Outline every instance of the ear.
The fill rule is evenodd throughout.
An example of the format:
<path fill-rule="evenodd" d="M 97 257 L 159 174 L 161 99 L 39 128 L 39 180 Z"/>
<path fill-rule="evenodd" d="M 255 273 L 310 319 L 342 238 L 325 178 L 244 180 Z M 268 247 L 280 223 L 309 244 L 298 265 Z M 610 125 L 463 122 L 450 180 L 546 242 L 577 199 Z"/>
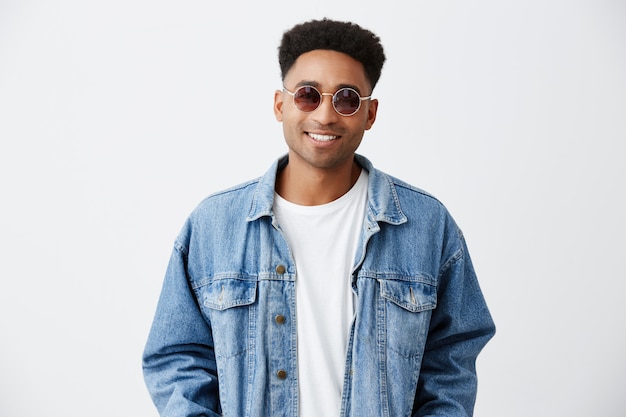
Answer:
<path fill-rule="evenodd" d="M 367 115 L 367 119 L 365 125 L 365 130 L 369 130 L 373 125 L 376 119 L 377 110 L 378 106 L 378 100 L 376 99 L 371 99 L 368 104 Z"/>
<path fill-rule="evenodd" d="M 276 90 L 274 96 L 274 104 L 273 108 L 276 120 L 279 122 L 283 122 L 283 113 L 284 95 L 283 91 L 279 90 Z"/>

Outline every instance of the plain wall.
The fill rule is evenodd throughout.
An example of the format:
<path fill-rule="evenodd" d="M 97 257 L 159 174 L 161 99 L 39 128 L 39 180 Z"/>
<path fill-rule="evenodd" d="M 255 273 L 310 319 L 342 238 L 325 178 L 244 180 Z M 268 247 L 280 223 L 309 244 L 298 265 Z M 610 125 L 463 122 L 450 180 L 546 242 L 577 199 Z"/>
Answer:
<path fill-rule="evenodd" d="M 109 1 L 54 0 L 44 1 L 0 0 L 0 416 L 157 416 L 142 380 L 140 360 L 173 242 L 187 215 L 207 194 L 263 174 L 273 160 L 287 150 L 272 111 L 273 92 L 281 86 L 276 54 L 282 31 L 304 20 L 325 17 L 353 20 L 380 35 L 389 57 L 374 95 L 380 100 L 378 119 L 359 150 L 378 167 L 438 196 L 463 229 L 486 297 L 499 331 L 478 359 L 479 389 L 476 417 L 622 416 L 626 407 L 625 274 L 624 270 L 626 95 L 626 2 L 614 0 L 444 1 L 251 1 L 237 2 L 117 0 Z"/>

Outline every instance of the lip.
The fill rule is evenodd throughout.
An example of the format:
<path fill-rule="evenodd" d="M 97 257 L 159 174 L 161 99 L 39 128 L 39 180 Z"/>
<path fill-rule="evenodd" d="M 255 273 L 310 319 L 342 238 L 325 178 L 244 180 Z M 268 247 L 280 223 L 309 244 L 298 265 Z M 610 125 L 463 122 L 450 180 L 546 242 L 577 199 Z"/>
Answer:
<path fill-rule="evenodd" d="M 337 134 L 330 132 L 305 132 L 305 133 L 309 138 L 317 143 L 327 143 L 332 142 L 340 138 L 341 136 Z"/>

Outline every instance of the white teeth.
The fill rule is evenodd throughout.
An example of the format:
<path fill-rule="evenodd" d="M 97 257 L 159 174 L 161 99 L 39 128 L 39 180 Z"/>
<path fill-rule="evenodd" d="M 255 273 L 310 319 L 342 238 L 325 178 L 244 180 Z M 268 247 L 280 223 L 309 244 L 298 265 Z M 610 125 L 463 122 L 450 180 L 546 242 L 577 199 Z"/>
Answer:
<path fill-rule="evenodd" d="M 309 133 L 309 136 L 315 140 L 320 141 L 330 141 L 338 138 L 338 136 L 330 135 L 323 135 L 311 133 Z"/>

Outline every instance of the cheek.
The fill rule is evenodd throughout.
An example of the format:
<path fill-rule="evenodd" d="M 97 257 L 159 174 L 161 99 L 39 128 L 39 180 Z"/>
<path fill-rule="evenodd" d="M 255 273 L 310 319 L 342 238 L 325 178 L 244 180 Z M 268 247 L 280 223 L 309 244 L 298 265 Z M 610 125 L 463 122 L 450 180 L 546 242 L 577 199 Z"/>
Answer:
<path fill-rule="evenodd" d="M 289 139 L 297 134 L 298 128 L 298 124 L 292 119 L 294 118 L 287 117 L 283 117 L 282 122 L 283 133 L 285 137 L 285 139 L 289 140 Z"/>
<path fill-rule="evenodd" d="M 281 120 L 286 129 L 295 129 L 299 127 L 302 123 L 306 117 L 306 115 L 298 110 L 295 107 L 284 105 L 280 114 Z"/>
<path fill-rule="evenodd" d="M 363 116 L 359 115 L 359 117 L 354 120 L 350 121 L 351 130 L 355 131 L 361 131 L 368 130 L 371 126 L 371 122 L 369 118 L 364 115 Z"/>

